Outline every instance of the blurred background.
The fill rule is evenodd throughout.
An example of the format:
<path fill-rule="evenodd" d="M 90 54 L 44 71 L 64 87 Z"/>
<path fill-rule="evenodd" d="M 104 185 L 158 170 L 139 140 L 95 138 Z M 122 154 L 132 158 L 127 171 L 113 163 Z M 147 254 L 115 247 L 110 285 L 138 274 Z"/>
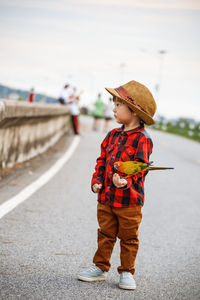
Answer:
<path fill-rule="evenodd" d="M 136 299 L 199 300 L 200 290 L 199 254 L 200 244 L 200 211 L 199 192 L 200 142 L 200 120 L 200 0 L 32 0 L 0 0 L 0 191 L 0 219 L 4 217 L 1 223 L 0 246 L 0 299 L 82 299 Z M 96 247 L 96 196 L 91 191 L 90 185 L 96 159 L 99 155 L 100 143 L 110 129 L 116 125 L 113 116 L 108 94 L 103 87 L 117 87 L 131 80 L 135 80 L 144 84 L 151 90 L 157 103 L 156 123 L 150 131 L 154 144 L 154 151 L 151 157 L 156 166 L 174 167 L 174 170 L 153 172 L 147 178 L 144 217 L 141 227 L 141 240 L 136 277 L 138 288 L 134 294 L 122 294 L 118 289 L 118 276 L 116 271 L 110 273 L 108 285 L 83 285 L 77 281 L 77 274 L 90 263 Z M 113 255 L 112 267 L 116 270 L 119 259 L 119 243 Z M 68 101 L 73 93 L 74 101 L 65 105 L 59 105 L 66 95 Z M 190 138 L 185 139 L 175 134 Z M 67 90 L 62 88 L 68 84 Z M 79 120 L 79 107 L 81 115 Z"/>
<path fill-rule="evenodd" d="M 1 69 L 0 76 L 0 97 L 26 100 L 29 91 L 33 86 L 36 94 L 35 101 L 56 102 L 61 88 L 68 82 L 83 92 L 80 99 L 80 106 L 85 106 L 90 109 L 98 93 L 102 93 L 103 101 L 109 98 L 103 87 L 116 87 L 130 80 L 136 80 L 148 86 L 152 92 L 158 104 L 157 117 L 166 118 L 173 121 L 179 118 L 185 118 L 191 121 L 199 121 L 200 103 L 200 91 L 199 87 L 200 71 L 200 37 L 199 33 L 200 19 L 200 1 L 194 0 L 179 0 L 175 1 L 153 0 L 63 0 L 56 1 L 50 0 L 8 0 L 10 1 L 0 0 L 0 37 L 1 41 L 0 60 Z"/>

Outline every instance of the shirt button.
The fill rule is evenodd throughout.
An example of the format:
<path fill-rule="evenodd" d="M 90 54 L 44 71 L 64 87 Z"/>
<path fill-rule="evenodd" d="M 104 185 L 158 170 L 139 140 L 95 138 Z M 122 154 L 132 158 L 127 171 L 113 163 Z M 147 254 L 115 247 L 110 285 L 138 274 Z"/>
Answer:
<path fill-rule="evenodd" d="M 110 174 L 112 174 L 111 170 L 109 173 Z"/>
<path fill-rule="evenodd" d="M 110 189 L 110 186 L 108 186 L 108 189 Z"/>
<path fill-rule="evenodd" d="M 122 143 L 119 142 L 116 144 L 120 145 Z"/>

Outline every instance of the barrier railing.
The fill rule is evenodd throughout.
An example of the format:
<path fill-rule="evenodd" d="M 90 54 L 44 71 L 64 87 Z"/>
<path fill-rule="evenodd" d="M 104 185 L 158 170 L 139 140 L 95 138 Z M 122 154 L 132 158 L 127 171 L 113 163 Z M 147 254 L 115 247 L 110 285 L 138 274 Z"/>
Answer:
<path fill-rule="evenodd" d="M 58 104 L 48 104 L 32 103 L 34 104 L 0 99 L 0 168 L 11 167 L 16 163 L 22 162 L 31 158 L 45 151 L 60 139 L 62 135 L 63 135 L 71 130 L 71 125 L 69 111 L 67 106 L 62 106 Z"/>

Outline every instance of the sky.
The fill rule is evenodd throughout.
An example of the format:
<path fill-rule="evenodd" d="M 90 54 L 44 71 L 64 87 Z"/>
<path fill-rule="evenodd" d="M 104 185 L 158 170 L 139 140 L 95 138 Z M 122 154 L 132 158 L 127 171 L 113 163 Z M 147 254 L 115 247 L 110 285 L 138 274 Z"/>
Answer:
<path fill-rule="evenodd" d="M 95 100 L 99 91 L 106 102 L 109 96 L 103 87 L 117 87 L 131 80 L 136 80 L 146 85 L 151 91 L 157 103 L 157 114 L 170 118 L 186 117 L 200 120 L 200 0 L 69 0 L 0 0 L 0 83 L 16 88 L 28 90 L 34 86 L 36 93 L 43 93 L 50 96 L 57 97 L 64 84 L 68 82 L 77 87 L 78 93 L 81 93 L 81 105 L 91 105 Z M 159 90 L 155 88 L 159 85 Z"/>

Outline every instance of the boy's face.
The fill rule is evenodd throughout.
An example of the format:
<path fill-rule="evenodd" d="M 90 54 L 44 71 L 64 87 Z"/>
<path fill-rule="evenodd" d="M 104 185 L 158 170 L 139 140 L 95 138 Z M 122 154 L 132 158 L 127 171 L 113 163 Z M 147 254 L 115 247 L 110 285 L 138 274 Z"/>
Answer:
<path fill-rule="evenodd" d="M 119 99 L 116 97 L 113 98 L 114 106 L 114 110 L 113 108 L 114 116 L 115 118 L 118 123 L 126 125 L 130 124 L 131 121 L 133 121 L 133 118 L 138 118 L 134 112 L 129 109 L 128 105 L 127 105 Z"/>

